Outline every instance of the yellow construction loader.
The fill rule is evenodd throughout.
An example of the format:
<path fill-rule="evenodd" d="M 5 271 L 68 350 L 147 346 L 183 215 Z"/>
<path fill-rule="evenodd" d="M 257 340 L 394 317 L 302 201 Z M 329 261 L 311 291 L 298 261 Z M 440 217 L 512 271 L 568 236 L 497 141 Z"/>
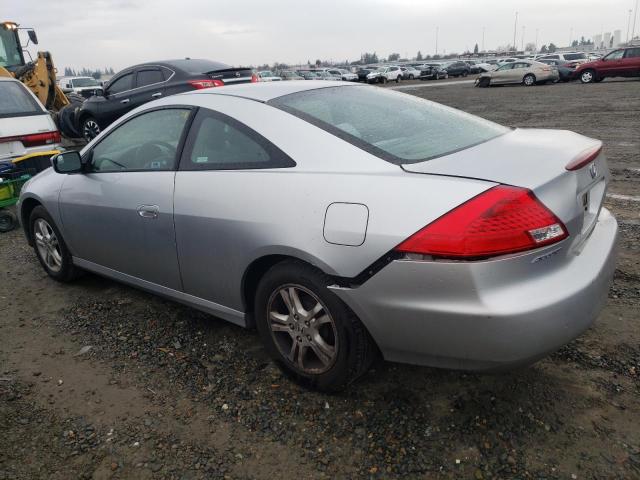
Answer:
<path fill-rule="evenodd" d="M 37 46 L 38 40 L 35 31 L 30 28 L 21 28 L 17 23 L 9 21 L 0 22 L 0 76 L 6 76 L 18 79 L 33 92 L 52 115 L 62 134 L 71 138 L 81 137 L 77 131 L 75 123 L 75 112 L 85 99 L 81 96 L 76 94 L 65 94 L 58 86 L 56 82 L 56 70 L 50 52 L 39 51 L 35 60 L 25 61 L 25 53 L 31 57 L 26 47 L 31 43 Z M 25 46 L 21 44 L 19 34 L 21 30 L 27 32 L 28 40 Z"/>

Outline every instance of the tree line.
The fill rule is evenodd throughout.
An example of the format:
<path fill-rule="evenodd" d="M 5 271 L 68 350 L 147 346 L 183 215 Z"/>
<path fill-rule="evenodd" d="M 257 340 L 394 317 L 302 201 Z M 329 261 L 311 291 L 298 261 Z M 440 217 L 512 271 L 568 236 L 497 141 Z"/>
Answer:
<path fill-rule="evenodd" d="M 104 75 L 113 75 L 116 73 L 112 67 L 106 67 L 103 69 L 92 69 L 84 68 L 77 70 L 69 67 L 65 67 L 64 72 L 64 76 L 77 76 L 92 77 L 97 80 L 101 78 L 103 74 Z"/>

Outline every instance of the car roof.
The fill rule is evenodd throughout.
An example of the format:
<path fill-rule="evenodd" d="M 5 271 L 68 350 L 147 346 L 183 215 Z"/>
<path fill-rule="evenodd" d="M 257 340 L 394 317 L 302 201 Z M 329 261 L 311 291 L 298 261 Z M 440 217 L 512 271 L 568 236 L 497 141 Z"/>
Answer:
<path fill-rule="evenodd" d="M 262 102 L 267 102 L 275 98 L 294 93 L 332 87 L 353 88 L 358 86 L 351 83 L 339 81 L 311 80 L 303 82 L 268 82 L 248 83 L 193 91 L 184 93 L 191 95 L 223 95 L 239 97 Z"/>

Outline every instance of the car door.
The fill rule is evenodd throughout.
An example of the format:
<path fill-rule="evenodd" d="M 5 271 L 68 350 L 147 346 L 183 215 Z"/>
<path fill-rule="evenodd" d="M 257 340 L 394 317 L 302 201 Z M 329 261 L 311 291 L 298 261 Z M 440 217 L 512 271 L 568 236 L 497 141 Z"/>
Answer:
<path fill-rule="evenodd" d="M 278 148 L 256 132 L 233 118 L 216 111 L 200 108 L 193 122 L 183 151 L 175 181 L 174 214 L 178 255 L 185 293 L 238 310 L 242 309 L 239 297 L 238 279 L 243 275 L 242 265 L 243 257 L 259 246 L 260 237 L 257 233 L 265 219 L 256 219 L 251 206 L 243 204 L 243 190 L 248 185 L 263 184 L 265 189 L 273 169 L 293 167 L 296 163 Z"/>
<path fill-rule="evenodd" d="M 86 173 L 67 175 L 59 195 L 59 204 L 67 241 L 75 256 L 92 266 L 96 266 L 176 290 L 182 289 L 177 260 L 173 219 L 173 195 L 176 160 L 183 141 L 183 134 L 192 111 L 191 107 L 165 107 L 144 112 L 129 119 L 115 128 L 83 154 L 83 162 L 87 162 Z"/>
<path fill-rule="evenodd" d="M 626 49 L 624 54 L 623 61 L 623 70 L 622 74 L 626 76 L 640 76 L 640 47 Z"/>
<path fill-rule="evenodd" d="M 105 92 L 105 101 L 99 104 L 99 117 L 98 121 L 102 128 L 104 128 L 131 110 L 132 108 L 130 101 L 130 94 L 134 86 L 135 77 L 133 71 L 128 71 L 121 74 L 110 82 Z"/>
<path fill-rule="evenodd" d="M 599 69 L 599 74 L 602 76 L 616 76 L 621 75 L 624 70 L 624 50 L 617 50 L 610 53 L 604 57 L 601 61 L 601 66 Z"/>
<path fill-rule="evenodd" d="M 142 67 L 137 70 L 135 87 L 130 93 L 130 104 L 132 108 L 136 108 L 141 105 L 148 102 L 162 97 L 165 93 L 165 80 L 163 72 L 160 67 Z"/>
<path fill-rule="evenodd" d="M 511 77 L 514 64 L 512 63 L 506 63 L 499 67 L 494 71 L 492 72 L 491 77 L 491 84 L 500 84 L 509 82 Z"/>
<path fill-rule="evenodd" d="M 509 83 L 521 83 L 528 70 L 531 68 L 531 64 L 524 62 L 512 62 L 513 67 L 510 71 L 508 75 Z"/>

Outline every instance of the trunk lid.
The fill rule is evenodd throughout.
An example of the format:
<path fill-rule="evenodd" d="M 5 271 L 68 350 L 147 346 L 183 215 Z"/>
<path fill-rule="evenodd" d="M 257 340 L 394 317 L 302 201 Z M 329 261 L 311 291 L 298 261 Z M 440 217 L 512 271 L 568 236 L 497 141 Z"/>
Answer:
<path fill-rule="evenodd" d="M 212 71 L 205 73 L 212 79 L 217 79 L 222 80 L 226 84 L 250 83 L 252 81 L 252 77 L 253 73 L 251 69 L 247 68 L 227 68 L 229 69 L 224 69 Z"/>
<path fill-rule="evenodd" d="M 609 179 L 609 173 L 605 157 L 602 153 L 584 167 L 574 171 L 565 170 L 566 165 L 586 150 L 601 145 L 600 141 L 569 131 L 537 129 L 514 129 L 509 133 L 470 148 L 420 163 L 402 165 L 403 170 L 413 173 L 441 175 L 478 179 L 527 188 L 533 191 L 537 197 L 566 224 L 572 239 L 572 248 L 579 248 L 594 227 L 602 204 Z"/>

